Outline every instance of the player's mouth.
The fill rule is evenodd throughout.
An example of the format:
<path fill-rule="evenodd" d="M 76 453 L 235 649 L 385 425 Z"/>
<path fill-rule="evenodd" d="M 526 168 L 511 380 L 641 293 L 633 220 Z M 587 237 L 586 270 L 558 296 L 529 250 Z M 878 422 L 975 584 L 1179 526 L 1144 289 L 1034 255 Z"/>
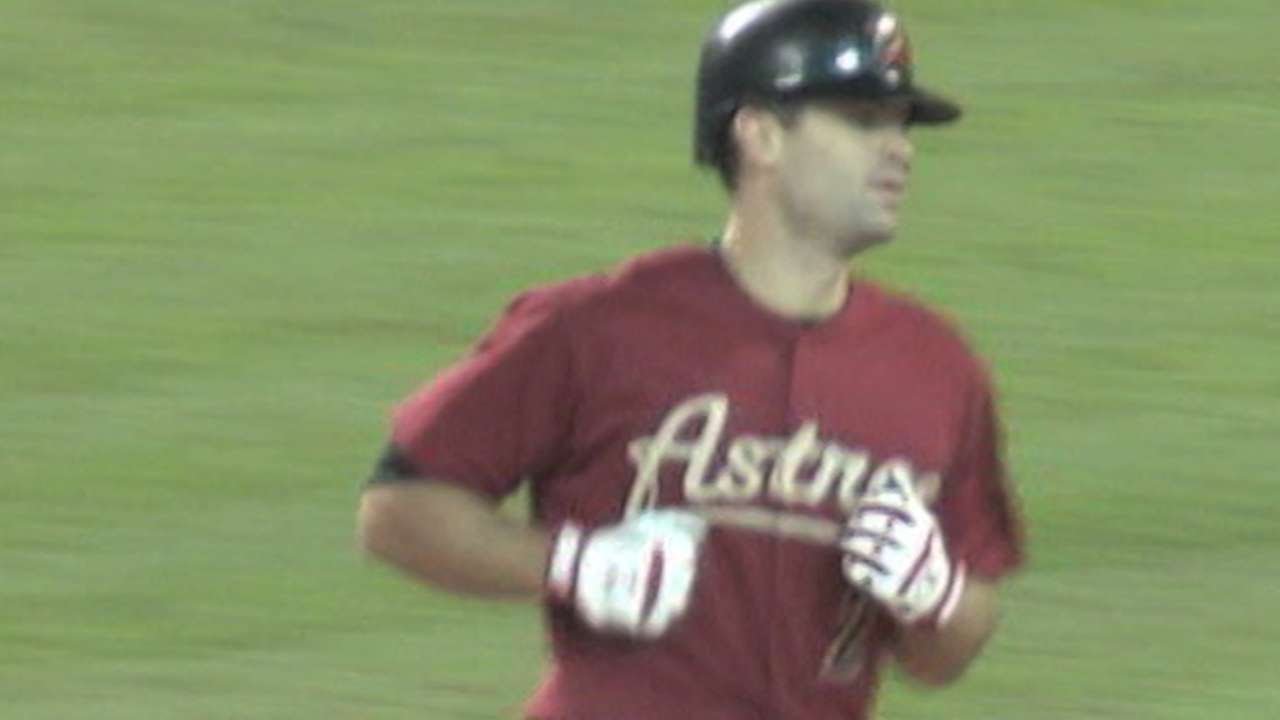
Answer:
<path fill-rule="evenodd" d="M 882 178 L 872 182 L 872 187 L 876 189 L 885 200 L 888 203 L 896 207 L 901 201 L 906 192 L 906 184 L 905 179 L 893 178 Z"/>

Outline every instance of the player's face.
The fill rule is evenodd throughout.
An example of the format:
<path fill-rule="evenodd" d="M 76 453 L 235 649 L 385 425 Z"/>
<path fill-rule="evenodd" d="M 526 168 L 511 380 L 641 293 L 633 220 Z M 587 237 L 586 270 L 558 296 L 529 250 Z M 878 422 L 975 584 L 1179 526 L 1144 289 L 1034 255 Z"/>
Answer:
<path fill-rule="evenodd" d="M 847 257 L 867 247 L 890 239 L 897 226 L 899 209 L 904 197 L 913 149 L 905 131 L 910 109 L 905 101 L 878 101 L 833 100 L 806 104 L 792 126 L 784 134 L 780 166 L 780 203 L 798 234 L 828 244 L 831 251 Z"/>

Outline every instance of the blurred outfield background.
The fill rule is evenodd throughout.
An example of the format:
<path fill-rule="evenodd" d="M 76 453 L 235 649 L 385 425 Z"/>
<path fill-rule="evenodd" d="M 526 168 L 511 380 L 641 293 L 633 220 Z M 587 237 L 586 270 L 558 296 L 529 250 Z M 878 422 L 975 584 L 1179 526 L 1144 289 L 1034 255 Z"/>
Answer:
<path fill-rule="evenodd" d="M 689 169 L 689 110 L 695 45 L 720 0 L 365 0 L 184 0 L 7 0 L 0 5 L 0 710 L 2 720 L 265 718 L 508 718 L 537 677 L 542 641 L 533 608 L 460 602 L 427 592 L 360 560 L 350 541 L 357 487 L 381 444 L 389 405 L 462 350 L 514 291 L 719 229 L 721 200 L 714 178 Z M 1274 204 L 1280 195 L 1280 12 L 1269 0 L 902 0 L 925 82 L 965 99 L 970 115 L 953 131 L 920 133 L 916 180 L 901 241 L 872 257 L 865 271 L 950 308 L 997 367 L 1010 427 L 1011 453 L 1033 535 L 1033 565 L 1009 590 L 1005 629 L 964 685 L 923 696 L 892 684 L 883 703 L 887 720 L 1272 720 L 1280 716 L 1279 624 L 1280 257 Z"/>

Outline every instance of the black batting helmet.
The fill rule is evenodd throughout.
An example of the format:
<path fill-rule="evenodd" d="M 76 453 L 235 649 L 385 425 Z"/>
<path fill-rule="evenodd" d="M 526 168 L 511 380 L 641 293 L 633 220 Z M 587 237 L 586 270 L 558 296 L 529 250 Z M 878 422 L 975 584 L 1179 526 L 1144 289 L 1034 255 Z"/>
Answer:
<path fill-rule="evenodd" d="M 703 41 L 697 81 L 694 153 L 696 163 L 724 168 L 728 124 L 744 101 L 781 101 L 805 97 L 848 97 L 872 99 L 904 98 L 910 102 L 909 124 L 940 124 L 956 120 L 962 112 L 957 104 L 913 85 L 912 51 L 898 16 L 867 0 L 755 0 L 737 7 L 723 16 Z"/>

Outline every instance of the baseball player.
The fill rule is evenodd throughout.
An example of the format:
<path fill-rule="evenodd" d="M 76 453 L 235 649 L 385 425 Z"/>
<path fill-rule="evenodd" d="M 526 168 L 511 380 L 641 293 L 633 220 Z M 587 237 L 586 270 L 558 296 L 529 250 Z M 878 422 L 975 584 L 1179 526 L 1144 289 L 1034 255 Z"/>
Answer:
<path fill-rule="evenodd" d="M 643 255 L 616 269 L 518 295 L 473 351 L 398 406 L 387 451 L 362 496 L 358 527 L 366 550 L 434 587 L 476 596 L 524 598 L 544 602 L 551 643 L 548 672 L 525 710 L 530 718 L 586 720 L 857 720 L 870 717 L 881 672 L 891 662 L 925 685 L 948 684 L 964 671 L 996 628 L 998 582 L 1021 563 L 1021 534 L 1001 455 L 998 418 L 988 374 L 957 333 L 931 310 L 848 272 L 851 256 L 892 238 L 913 158 L 907 128 L 951 122 L 961 114 L 957 105 L 914 84 L 911 48 L 899 17 L 866 0 L 764 0 L 743 5 L 721 17 L 704 41 L 699 67 L 694 140 L 696 161 L 717 170 L 729 194 L 728 222 L 711 246 L 680 246 Z M 494 508 L 524 481 L 531 488 L 532 524 L 509 521 Z"/>

